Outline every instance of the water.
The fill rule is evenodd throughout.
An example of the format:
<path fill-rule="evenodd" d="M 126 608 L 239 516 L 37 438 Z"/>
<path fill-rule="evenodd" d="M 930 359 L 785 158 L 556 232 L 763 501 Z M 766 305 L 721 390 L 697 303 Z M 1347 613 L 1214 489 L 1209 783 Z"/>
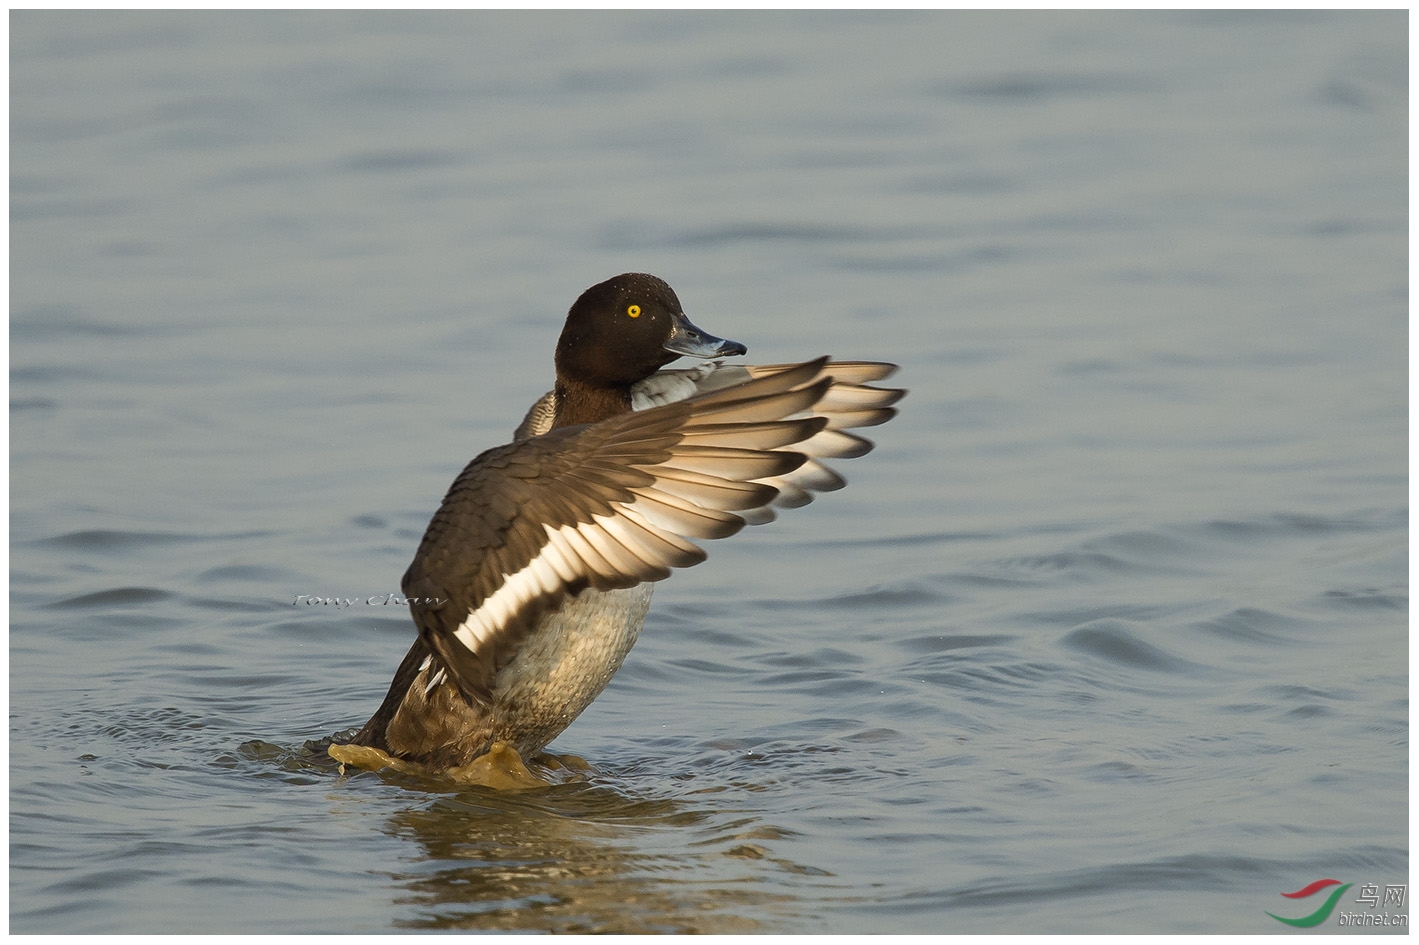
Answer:
<path fill-rule="evenodd" d="M 1322 877 L 1383 887 L 1407 883 L 1407 21 L 1400 11 L 1350 14 L 231 14 L 19 12 L 11 15 L 11 340 L 10 911 L 14 932 L 367 931 L 443 928 L 614 931 L 1276 931 L 1320 902 L 1280 897 Z M 831 355 L 899 361 L 910 395 L 870 456 L 843 464 L 849 490 L 711 547 L 710 561 L 661 585 L 642 641 L 603 697 L 552 746 L 595 765 L 590 780 L 524 795 L 313 765 L 301 746 L 365 721 L 413 634 L 402 607 L 294 605 L 297 595 L 368 598 L 393 592 L 432 510 L 467 458 L 506 439 L 527 405 L 547 388 L 560 316 L 583 287 L 626 269 L 665 276 L 703 328 L 746 343 L 761 363 Z"/>

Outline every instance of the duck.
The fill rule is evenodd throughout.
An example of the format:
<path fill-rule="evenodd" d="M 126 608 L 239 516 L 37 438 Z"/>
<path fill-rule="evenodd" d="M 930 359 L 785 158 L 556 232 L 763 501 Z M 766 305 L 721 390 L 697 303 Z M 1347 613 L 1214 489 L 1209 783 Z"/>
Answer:
<path fill-rule="evenodd" d="M 888 422 L 905 390 L 871 386 L 897 370 L 892 363 L 819 358 L 799 363 L 753 366 L 724 360 L 748 353 L 745 345 L 708 334 L 689 321 L 674 290 L 660 277 L 626 272 L 586 289 L 570 308 L 555 349 L 555 387 L 535 402 L 508 443 L 477 455 L 452 482 L 401 582 L 418 633 L 376 712 L 348 743 L 433 771 L 456 770 L 505 745 L 522 758 L 535 758 L 604 690 L 643 630 L 654 583 L 706 559 L 696 540 L 719 540 L 846 484 L 823 460 L 860 457 L 874 445 L 851 430 Z M 700 361 L 687 368 L 666 367 L 681 356 Z"/>

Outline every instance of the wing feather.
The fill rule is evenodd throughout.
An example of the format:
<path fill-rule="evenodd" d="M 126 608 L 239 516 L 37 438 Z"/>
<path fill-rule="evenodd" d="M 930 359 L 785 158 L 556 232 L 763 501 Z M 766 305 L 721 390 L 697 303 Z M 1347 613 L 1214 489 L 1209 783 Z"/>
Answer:
<path fill-rule="evenodd" d="M 871 442 L 844 431 L 887 421 L 904 392 L 867 385 L 891 374 L 893 365 L 819 360 L 767 367 L 728 366 L 712 363 L 652 377 L 646 394 L 632 394 L 648 406 L 592 425 L 551 429 L 555 397 L 543 397 L 527 415 L 513 443 L 481 454 L 460 473 L 430 525 L 402 584 L 409 597 L 445 599 L 444 605 L 412 607 L 421 636 L 468 699 L 489 700 L 495 675 L 544 616 L 587 586 L 607 589 L 660 579 L 705 559 L 705 551 L 689 539 L 725 538 L 747 523 L 772 520 L 773 508 L 806 505 L 816 493 L 842 488 L 845 481 L 819 459 L 856 457 L 871 449 Z"/>

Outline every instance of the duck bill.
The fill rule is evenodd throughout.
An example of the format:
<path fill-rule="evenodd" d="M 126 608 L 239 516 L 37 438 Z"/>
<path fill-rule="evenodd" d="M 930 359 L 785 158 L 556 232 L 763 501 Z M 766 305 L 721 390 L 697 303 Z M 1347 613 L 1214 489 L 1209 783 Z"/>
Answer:
<path fill-rule="evenodd" d="M 676 354 L 706 359 L 735 355 L 743 355 L 748 351 L 745 345 L 708 334 L 697 327 L 681 313 L 672 315 L 673 323 L 672 331 L 663 346 L 666 351 Z"/>

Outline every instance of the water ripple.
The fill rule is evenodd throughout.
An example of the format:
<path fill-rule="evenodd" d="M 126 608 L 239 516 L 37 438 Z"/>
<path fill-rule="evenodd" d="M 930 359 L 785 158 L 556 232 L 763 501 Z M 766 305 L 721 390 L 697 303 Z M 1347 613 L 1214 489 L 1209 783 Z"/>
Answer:
<path fill-rule="evenodd" d="M 1161 647 L 1143 639 L 1145 632 L 1125 621 L 1109 619 L 1096 621 L 1071 632 L 1062 640 L 1064 645 L 1094 657 L 1101 658 L 1123 667 L 1173 673 L 1182 673 L 1196 670 L 1199 665 L 1175 655 Z"/>

